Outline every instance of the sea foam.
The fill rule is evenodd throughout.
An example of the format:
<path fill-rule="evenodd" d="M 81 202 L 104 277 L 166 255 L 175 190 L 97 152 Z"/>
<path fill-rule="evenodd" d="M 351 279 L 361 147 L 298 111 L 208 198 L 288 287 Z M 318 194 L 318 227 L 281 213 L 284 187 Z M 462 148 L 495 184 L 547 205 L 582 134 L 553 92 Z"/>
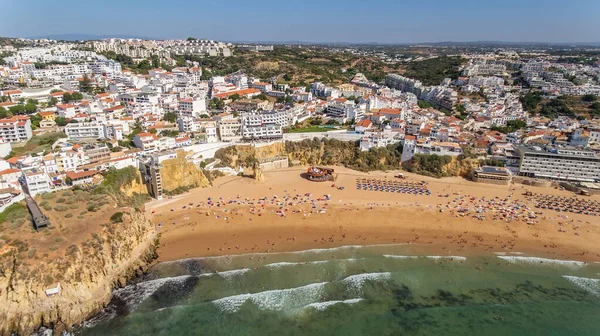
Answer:
<path fill-rule="evenodd" d="M 238 311 L 245 302 L 249 301 L 261 309 L 268 310 L 280 311 L 288 309 L 303 307 L 318 300 L 327 282 L 315 283 L 299 287 L 286 289 L 272 290 L 250 294 L 250 293 L 231 296 L 222 298 L 212 302 L 223 311 L 232 313 Z"/>
<path fill-rule="evenodd" d="M 595 295 L 600 296 L 600 279 L 587 278 L 581 277 L 563 275 L 563 277 L 576 285 L 581 288 Z"/>
<path fill-rule="evenodd" d="M 362 295 L 363 286 L 366 281 L 371 280 L 376 281 L 387 280 L 391 279 L 391 272 L 381 272 L 379 273 L 366 273 L 349 276 L 343 279 L 342 282 L 347 284 L 348 288 Z"/>
<path fill-rule="evenodd" d="M 584 262 L 578 261 L 564 260 L 550 259 L 535 257 L 506 256 L 497 256 L 497 257 L 506 261 L 510 263 L 522 263 L 550 265 L 560 266 L 572 268 L 577 268 L 585 266 L 587 264 Z"/>
<path fill-rule="evenodd" d="M 250 269 L 246 268 L 242 268 L 244 269 L 237 269 L 219 272 L 216 272 L 216 274 L 228 280 L 232 279 L 232 278 L 246 273 L 250 271 Z"/>
<path fill-rule="evenodd" d="M 321 302 L 317 302 L 306 305 L 305 308 L 313 308 L 316 310 L 321 311 L 325 310 L 331 306 L 332 306 L 339 303 L 346 304 L 352 304 L 357 303 L 363 300 L 362 298 L 357 298 L 355 299 L 341 300 L 337 300 Z"/>

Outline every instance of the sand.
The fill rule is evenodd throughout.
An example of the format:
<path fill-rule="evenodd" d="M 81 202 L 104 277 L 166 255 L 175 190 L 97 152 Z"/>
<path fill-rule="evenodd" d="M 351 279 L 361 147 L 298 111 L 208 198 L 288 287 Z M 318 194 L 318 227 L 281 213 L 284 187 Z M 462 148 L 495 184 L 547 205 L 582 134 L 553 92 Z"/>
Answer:
<path fill-rule="evenodd" d="M 461 178 L 436 179 L 404 173 L 411 182 L 425 181 L 433 195 L 427 196 L 357 190 L 355 184 L 356 177 L 393 178 L 395 172 L 363 173 L 336 166 L 336 185 L 346 187 L 343 191 L 331 187 L 331 182 L 311 182 L 299 176 L 307 169 L 303 167 L 266 172 L 264 182 L 256 182 L 248 178 L 236 177 L 218 178 L 213 187 L 193 190 L 183 195 L 149 203 L 146 207 L 148 214 L 161 231 L 159 261 L 165 261 L 196 257 L 264 252 L 282 252 L 353 245 L 396 244 L 410 244 L 416 253 L 434 253 L 438 255 L 465 255 L 501 252 L 520 252 L 543 257 L 589 261 L 600 261 L 600 251 L 596 243 L 600 237 L 600 217 L 535 209 L 538 213 L 535 224 L 529 226 L 525 221 L 481 220 L 470 217 L 461 217 L 444 206 L 459 195 L 478 198 L 510 197 L 511 202 L 521 202 L 533 208 L 533 204 L 521 194 L 527 190 L 538 193 L 567 196 L 574 196 L 570 192 L 553 189 L 518 185 L 500 186 L 470 182 Z M 316 202 L 319 209 L 326 208 L 325 213 L 319 213 L 308 204 L 285 205 L 286 216 L 277 215 L 278 206 L 269 202 L 263 207 L 257 204 L 255 209 L 263 208 L 260 216 L 246 204 L 232 204 L 208 207 L 207 200 L 237 200 L 279 197 L 309 193 L 314 200 L 329 193 L 331 200 Z M 450 194 L 439 198 L 438 194 Z M 600 197 L 592 196 L 597 201 Z"/>

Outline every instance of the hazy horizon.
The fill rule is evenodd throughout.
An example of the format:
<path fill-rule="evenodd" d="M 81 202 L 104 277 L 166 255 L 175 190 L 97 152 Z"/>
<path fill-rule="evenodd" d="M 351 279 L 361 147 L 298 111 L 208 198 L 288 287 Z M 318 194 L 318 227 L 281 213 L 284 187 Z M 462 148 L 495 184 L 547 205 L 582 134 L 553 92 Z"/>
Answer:
<path fill-rule="evenodd" d="M 131 36 L 164 39 L 193 37 L 225 41 L 269 42 L 346 43 L 413 44 L 419 43 L 499 41 L 513 43 L 600 43 L 596 32 L 600 30 L 600 21 L 595 19 L 595 13 L 600 12 L 600 1 L 583 0 L 569 5 L 557 0 L 508 1 L 491 3 L 471 0 L 455 1 L 429 0 L 410 2 L 387 0 L 364 1 L 356 0 L 320 2 L 316 0 L 306 0 L 300 3 L 271 1 L 248 2 L 241 0 L 230 0 L 226 2 L 189 2 L 181 0 L 147 2 L 132 0 L 123 3 L 113 0 L 97 3 L 84 3 L 71 0 L 7 2 L 0 14 L 0 35 L 12 37 L 38 37 L 62 35 Z"/>

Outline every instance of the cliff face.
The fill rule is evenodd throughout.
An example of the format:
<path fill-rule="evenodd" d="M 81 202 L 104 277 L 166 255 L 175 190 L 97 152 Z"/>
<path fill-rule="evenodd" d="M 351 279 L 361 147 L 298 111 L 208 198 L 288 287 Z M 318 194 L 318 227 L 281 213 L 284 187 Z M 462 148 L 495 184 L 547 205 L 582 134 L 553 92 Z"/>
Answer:
<path fill-rule="evenodd" d="M 443 171 L 445 176 L 459 176 L 464 177 L 469 176 L 473 169 L 476 169 L 479 165 L 478 160 L 472 159 L 464 159 L 460 160 L 456 157 L 452 157 L 451 162 L 443 167 Z"/>
<path fill-rule="evenodd" d="M 128 279 L 145 271 L 148 264 L 155 257 L 156 235 L 153 224 L 140 212 L 132 212 L 123 214 L 124 222 L 103 224 L 102 229 L 91 234 L 91 238 L 79 244 L 74 244 L 67 248 L 63 256 L 45 261 L 41 254 L 33 263 L 22 254 L 13 251 L 0 256 L 0 335 L 8 335 L 15 332 L 21 335 L 29 335 L 41 326 L 54 328 L 57 333 L 83 321 L 101 309 L 109 302 L 112 289 L 117 285 L 124 285 Z M 60 295 L 49 297 L 45 294 L 45 290 L 56 286 L 59 281 L 61 289 Z"/>
<path fill-rule="evenodd" d="M 209 186 L 210 182 L 203 173 L 202 170 L 193 163 L 186 160 L 185 155 L 185 151 L 181 150 L 177 152 L 177 158 L 166 160 L 162 162 L 162 166 L 161 173 L 163 188 L 166 191 L 171 191 L 181 187 L 186 187 L 193 186 L 200 187 Z"/>
<path fill-rule="evenodd" d="M 131 196 L 135 193 L 142 194 L 148 194 L 148 192 L 147 188 L 145 184 L 141 183 L 142 179 L 141 174 L 138 170 L 136 170 L 137 176 L 137 178 L 132 180 L 130 183 L 123 185 L 120 186 L 120 190 L 127 196 Z"/>

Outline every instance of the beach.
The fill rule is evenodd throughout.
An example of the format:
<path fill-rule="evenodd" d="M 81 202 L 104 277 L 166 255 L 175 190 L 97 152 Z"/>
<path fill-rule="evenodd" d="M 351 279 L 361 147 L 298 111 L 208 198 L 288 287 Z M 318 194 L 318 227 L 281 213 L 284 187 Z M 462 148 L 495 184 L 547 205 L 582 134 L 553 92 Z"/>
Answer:
<path fill-rule="evenodd" d="M 600 330 L 597 317 L 600 312 L 600 264 L 596 243 L 600 235 L 597 217 L 549 209 L 563 206 L 556 197 L 571 196 L 561 190 L 477 184 L 457 178 L 436 180 L 407 174 L 407 179 L 395 179 L 394 172 L 365 174 L 337 167 L 335 187 L 332 182 L 311 182 L 302 178 L 305 167 L 266 172 L 263 183 L 240 177 L 219 178 L 211 188 L 197 189 L 183 195 L 150 203 L 146 210 L 160 233 L 159 260 L 146 273 L 124 287 L 114 291 L 110 304 L 81 327 L 77 334 L 92 336 L 109 334 L 144 335 L 150 334 L 261 335 L 432 335 L 596 335 Z M 579 199 L 578 203 L 597 200 L 593 197 Z M 522 195 L 529 190 L 535 195 Z"/>
<path fill-rule="evenodd" d="M 497 252 L 515 252 L 561 260 L 600 261 L 600 254 L 595 243 L 600 237 L 600 224 L 596 216 L 534 208 L 533 201 L 522 194 L 528 191 L 540 194 L 573 197 L 572 193 L 555 189 L 519 185 L 503 186 L 475 183 L 459 178 L 436 179 L 405 173 L 406 180 L 394 179 L 395 172 L 363 173 L 335 166 L 336 182 L 311 182 L 301 176 L 306 167 L 265 172 L 265 181 L 259 182 L 243 177 L 224 177 L 216 180 L 213 187 L 193 190 L 183 195 L 148 203 L 146 212 L 161 232 L 159 261 L 164 261 L 211 256 L 298 251 L 356 245 L 409 244 L 416 254 L 453 255 L 479 255 Z M 366 178 L 400 182 L 423 183 L 432 192 L 430 196 L 355 189 L 357 179 Z M 476 207 L 487 208 L 483 213 L 486 218 L 472 212 L 463 214 L 457 210 Z M 506 217 L 500 212 L 514 209 Z M 584 198 L 598 201 L 598 195 Z"/>

